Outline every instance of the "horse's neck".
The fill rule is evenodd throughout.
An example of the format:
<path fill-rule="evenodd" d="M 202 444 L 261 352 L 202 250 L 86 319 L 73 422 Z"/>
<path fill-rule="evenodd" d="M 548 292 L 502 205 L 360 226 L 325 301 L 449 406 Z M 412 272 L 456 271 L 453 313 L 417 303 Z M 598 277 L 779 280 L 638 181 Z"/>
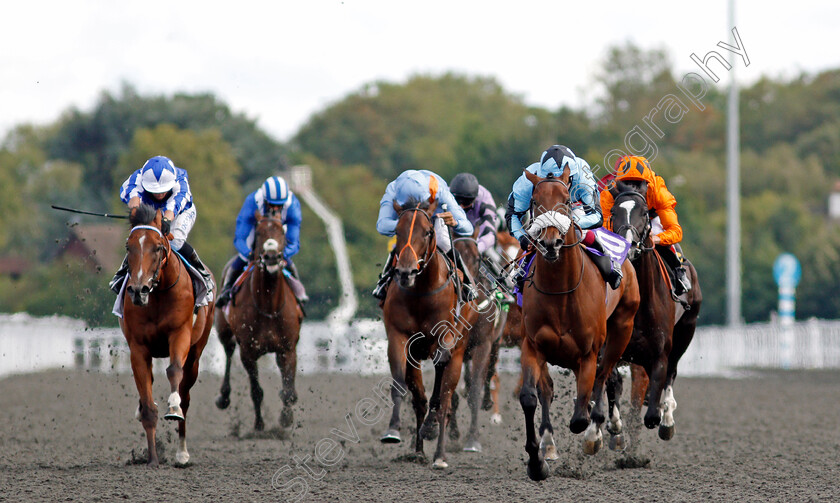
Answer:
<path fill-rule="evenodd" d="M 581 281 L 582 267 L 583 253 L 579 246 L 568 246 L 572 244 L 563 242 L 565 247 L 560 250 L 558 260 L 552 263 L 547 261 L 541 253 L 537 251 L 536 256 L 535 275 L 539 274 L 541 289 L 551 291 L 564 291 L 573 289 Z"/>
<path fill-rule="evenodd" d="M 445 282 L 449 272 L 444 258 L 441 252 L 436 249 L 432 255 L 425 270 L 417 277 L 416 286 L 419 290 L 429 291 L 440 286 L 444 282 Z"/>
<path fill-rule="evenodd" d="M 636 270 L 641 298 L 653 298 L 654 295 L 667 293 L 668 289 L 666 279 L 661 276 L 666 273 L 662 269 L 655 249 L 643 252 L 638 259 L 633 263 Z"/>
<path fill-rule="evenodd" d="M 175 285 L 174 284 L 180 280 L 181 268 L 185 268 L 176 254 L 170 251 L 165 263 L 162 264 L 158 280 L 159 289 L 168 289 Z"/>
<path fill-rule="evenodd" d="M 281 268 L 276 274 L 271 274 L 261 267 L 256 266 L 252 275 L 251 281 L 253 282 L 255 300 L 261 308 L 269 309 L 273 310 L 282 305 L 284 292 L 283 283 L 283 272 Z"/>

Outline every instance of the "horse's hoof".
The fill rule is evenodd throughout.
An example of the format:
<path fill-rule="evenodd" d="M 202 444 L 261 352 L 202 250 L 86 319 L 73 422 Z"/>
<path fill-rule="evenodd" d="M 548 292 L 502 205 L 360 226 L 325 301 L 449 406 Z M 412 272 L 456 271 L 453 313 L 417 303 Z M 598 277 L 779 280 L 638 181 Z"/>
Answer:
<path fill-rule="evenodd" d="M 669 427 L 663 426 L 665 425 L 660 425 L 658 432 L 660 439 L 667 441 L 673 438 L 675 431 L 675 424 Z"/>
<path fill-rule="evenodd" d="M 549 431 L 545 431 L 540 440 L 539 447 L 544 459 L 548 461 L 554 461 L 560 458 L 557 452 L 556 445 L 554 441 L 553 436 Z"/>
<path fill-rule="evenodd" d="M 433 470 L 434 469 L 441 470 L 446 469 L 449 467 L 448 463 L 444 460 L 440 458 L 436 459 L 435 459 L 432 465 Z"/>
<path fill-rule="evenodd" d="M 396 444 L 401 443 L 401 439 L 399 431 L 395 429 L 390 429 L 380 437 L 380 442 L 386 444 Z"/>
<path fill-rule="evenodd" d="M 537 467 L 533 467 L 530 461 L 527 466 L 527 471 L 528 477 L 532 480 L 536 481 L 540 481 L 544 480 L 548 478 L 549 470 L 548 465 L 545 460 L 539 460 L 539 464 Z"/>
<path fill-rule="evenodd" d="M 487 411 L 491 410 L 493 407 L 494 403 L 492 398 L 490 397 L 485 397 L 482 403 L 481 409 Z"/>
<path fill-rule="evenodd" d="M 583 450 L 585 454 L 590 455 L 594 455 L 598 453 L 603 445 L 603 440 L 600 436 L 596 441 L 591 441 L 583 440 Z"/>
<path fill-rule="evenodd" d="M 590 423 L 590 419 L 583 417 L 585 418 L 576 418 L 578 419 L 573 418 L 570 422 L 570 429 L 573 434 L 578 434 L 586 430 Z"/>
<path fill-rule="evenodd" d="M 259 432 L 264 431 L 264 422 L 261 420 L 257 421 L 255 421 L 254 427 L 254 431 L 255 431 Z"/>
<path fill-rule="evenodd" d="M 468 452 L 474 452 L 478 453 L 482 452 L 482 447 L 479 441 L 475 440 L 470 440 L 472 441 L 467 441 L 466 445 L 463 447 L 463 451 Z"/>
<path fill-rule="evenodd" d="M 644 418 L 644 423 L 647 429 L 652 429 L 659 425 L 661 421 L 661 416 L 657 413 L 652 414 L 646 414 Z"/>
<path fill-rule="evenodd" d="M 625 451 L 627 446 L 625 438 L 623 434 L 618 434 L 610 436 L 609 449 L 615 451 Z"/>
<path fill-rule="evenodd" d="M 215 405 L 220 409 L 223 410 L 227 408 L 230 404 L 230 398 L 228 397 L 223 396 L 219 395 L 215 401 Z"/>
<path fill-rule="evenodd" d="M 293 413 L 292 409 L 288 408 L 284 408 L 281 412 L 280 419 L 280 425 L 285 428 L 290 427 L 293 423 Z"/>
<path fill-rule="evenodd" d="M 179 420 L 183 421 L 184 417 L 180 406 L 175 407 L 170 407 L 166 415 L 164 415 L 164 419 L 169 420 Z"/>
<path fill-rule="evenodd" d="M 427 441 L 431 441 L 436 439 L 438 435 L 438 426 L 437 422 L 431 423 L 426 422 L 422 425 L 420 433 L 422 438 Z"/>
<path fill-rule="evenodd" d="M 454 424 L 449 428 L 448 435 L 450 440 L 457 441 L 460 437 L 460 432 L 458 428 Z"/>
<path fill-rule="evenodd" d="M 500 413 L 495 413 L 491 415 L 490 420 L 491 424 L 494 424 L 499 425 L 503 423 L 502 417 Z"/>
<path fill-rule="evenodd" d="M 175 460 L 177 465 L 185 465 L 189 462 L 190 456 L 188 452 L 182 452 L 184 451 L 176 453 Z"/>

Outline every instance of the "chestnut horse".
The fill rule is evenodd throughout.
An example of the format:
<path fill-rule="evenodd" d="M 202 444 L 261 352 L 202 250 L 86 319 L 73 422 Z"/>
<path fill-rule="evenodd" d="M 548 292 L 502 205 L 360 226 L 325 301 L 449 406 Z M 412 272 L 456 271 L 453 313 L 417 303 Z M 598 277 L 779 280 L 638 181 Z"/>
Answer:
<path fill-rule="evenodd" d="M 466 393 L 471 414 L 470 429 L 463 450 L 469 452 L 482 452 L 482 446 L 478 439 L 478 413 L 482 406 L 481 400 L 489 372 L 490 356 L 494 341 L 498 340 L 508 315 L 500 307 L 495 298 L 495 285 L 487 275 L 491 273 L 482 265 L 475 237 L 461 237 L 454 240 L 454 246 L 461 256 L 465 266 L 475 280 L 478 293 L 475 308 L 479 315 L 469 331 L 464 357 Z M 450 423 L 450 437 L 456 440 L 459 436 L 457 428 L 456 414 L 458 406 L 458 393 L 452 396 L 452 408 Z"/>
<path fill-rule="evenodd" d="M 619 181 L 611 190 L 615 199 L 611 219 L 612 228 L 632 244 L 629 257 L 637 273 L 641 303 L 636 315 L 632 337 L 621 359 L 641 367 L 633 369 L 633 391 L 631 403 L 637 415 L 640 411 L 645 390 L 648 407 L 644 417 L 645 426 L 651 429 L 659 425 L 659 437 L 666 441 L 673 437 L 675 430 L 673 413 L 677 405 L 673 395 L 673 385 L 677 372 L 677 364 L 693 337 L 702 300 L 702 295 L 695 268 L 687 261 L 685 267 L 693 288 L 682 297 L 689 310 L 672 298 L 670 283 L 663 261 L 656 251 L 651 238 L 651 223 L 645 195 Z M 614 371 L 607 385 L 610 410 L 610 424 L 607 430 L 612 434 L 610 447 L 621 448 L 623 441 L 618 401 L 622 390 L 622 376 Z M 649 387 L 646 376 L 650 376 Z"/>
<path fill-rule="evenodd" d="M 548 475 L 548 467 L 534 431 L 534 414 L 539 400 L 543 414 L 540 434 L 549 437 L 552 444 L 548 412 L 553 395 L 550 379 L 543 379 L 548 373 L 547 363 L 570 369 L 575 375 L 577 383 L 577 399 L 569 427 L 574 434 L 586 431 L 583 442 L 584 452 L 594 455 L 603 444 L 600 429 L 606 418 L 607 411 L 605 383 L 628 343 L 632 332 L 634 316 L 639 305 L 638 287 L 632 265 L 626 260 L 622 266 L 624 280 L 616 291 L 608 288 L 596 265 L 586 256 L 571 218 L 569 188 L 569 169 L 564 169 L 560 176 L 543 178 L 526 171 L 525 175 L 534 187 L 532 197 L 532 218 L 528 231 L 537 249 L 530 277 L 526 279 L 523 294 L 523 317 L 524 335 L 521 360 L 523 384 L 520 393 L 520 403 L 524 412 L 527 438 L 525 447 L 529 457 L 527 472 L 532 480 L 544 480 Z M 594 407 L 590 410 L 590 397 L 594 398 Z"/>
<path fill-rule="evenodd" d="M 254 258 L 249 265 L 250 272 L 227 306 L 216 313 L 215 326 L 226 355 L 225 372 L 219 395 L 216 400 L 217 408 L 224 409 L 230 405 L 230 369 L 232 356 L 238 342 L 240 350 L 240 359 L 249 377 L 255 416 L 254 431 L 264 430 L 261 408 L 263 393 L 259 380 L 257 361 L 262 355 L 273 352 L 282 375 L 283 389 L 281 395 L 284 406 L 280 416 L 280 425 L 287 428 L 293 424 L 293 413 L 292 406 L 298 398 L 295 388 L 296 351 L 303 314 L 291 289 L 285 278 L 283 269 L 286 264 L 283 254 L 285 237 L 282 220 L 275 210 L 266 215 L 257 212 L 254 242 Z M 229 273 L 230 261 L 224 269 L 223 276 Z"/>
<path fill-rule="evenodd" d="M 446 455 L 446 429 L 452 398 L 460 377 L 468 330 L 475 322 L 477 314 L 473 301 L 458 308 L 458 294 L 455 287 L 454 275 L 438 246 L 432 217 L 438 203 L 433 199 L 421 201 L 409 201 L 403 206 L 393 203 L 399 215 L 396 231 L 395 279 L 390 284 L 383 306 L 383 317 L 388 339 L 388 359 L 393 380 L 391 394 L 394 405 L 388 429 L 381 439 L 384 444 L 401 442 L 399 410 L 406 386 L 412 393 L 412 402 L 416 418 L 415 453 L 423 457 L 423 440 L 433 440 L 436 435 L 438 441 L 432 468 L 447 468 Z M 421 361 L 425 359 L 433 359 L 435 371 L 434 388 L 430 404 L 427 400 L 422 379 Z"/>
<path fill-rule="evenodd" d="M 152 384 L 153 380 L 152 359 L 169 357 L 170 363 L 166 370 L 171 392 L 168 399 L 168 411 L 163 418 L 178 421 L 179 446 L 175 462 L 184 465 L 190 460 L 186 445 L 186 416 L 190 403 L 190 390 L 195 383 L 198 375 L 200 357 L 208 340 L 214 308 L 212 301 L 194 312 L 195 301 L 192 283 L 186 267 L 172 251 L 168 236 L 161 233 L 161 212 L 145 204 L 132 210 L 129 220 L 132 226 L 126 244 L 128 267 L 120 326 L 128 344 L 133 375 L 140 397 L 137 416 L 144 428 L 148 445 L 148 465 L 158 466 L 155 438 L 157 419 L 157 406 L 153 399 Z"/>

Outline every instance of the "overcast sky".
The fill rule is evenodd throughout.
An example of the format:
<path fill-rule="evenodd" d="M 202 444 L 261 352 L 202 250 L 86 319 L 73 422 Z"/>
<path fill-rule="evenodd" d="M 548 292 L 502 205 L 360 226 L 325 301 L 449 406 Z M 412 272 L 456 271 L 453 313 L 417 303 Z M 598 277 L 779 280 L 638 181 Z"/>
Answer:
<path fill-rule="evenodd" d="M 528 103 L 553 109 L 564 104 L 578 108 L 589 101 L 595 72 L 608 47 L 630 40 L 645 48 L 664 47 L 669 51 L 677 74 L 698 70 L 689 56 L 694 52 L 701 58 L 720 41 L 729 41 L 726 0 L 681 2 L 677 1 L 493 1 L 313 0 L 260 2 L 87 0 L 67 1 L 7 1 L 2 8 L 3 27 L 0 31 L 0 136 L 20 122 L 50 123 L 69 107 L 90 110 L 103 90 L 117 92 L 122 81 L 132 83 L 141 93 L 212 92 L 237 112 L 243 112 L 279 140 L 287 140 L 311 115 L 375 79 L 402 83 L 412 74 L 450 71 L 496 77 L 507 91 L 521 96 Z M 838 24 L 840 20 L 840 3 L 835 0 L 800 0 L 796 2 L 738 0 L 735 22 L 751 64 L 747 68 L 730 53 L 717 49 L 736 65 L 739 78 L 750 83 L 763 74 L 786 77 L 840 67 Z"/>

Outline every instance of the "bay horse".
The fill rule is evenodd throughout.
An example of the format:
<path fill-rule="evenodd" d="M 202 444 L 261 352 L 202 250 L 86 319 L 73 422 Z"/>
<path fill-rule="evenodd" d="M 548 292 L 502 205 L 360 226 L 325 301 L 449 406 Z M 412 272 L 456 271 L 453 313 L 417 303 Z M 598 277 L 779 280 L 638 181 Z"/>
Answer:
<path fill-rule="evenodd" d="M 395 278 L 389 286 L 383 307 L 383 318 L 388 340 L 388 361 L 394 382 L 391 388 L 393 409 L 387 432 L 379 439 L 384 443 L 401 443 L 399 409 L 406 386 L 412 394 L 412 403 L 416 418 L 415 455 L 424 458 L 423 440 L 438 440 L 432 467 L 443 470 L 449 466 L 446 460 L 446 429 L 453 395 L 460 377 L 469 326 L 474 325 L 477 314 L 473 301 L 458 308 L 458 293 L 455 288 L 454 273 L 436 244 L 437 240 L 432 218 L 438 203 L 432 198 L 421 201 L 409 201 L 401 206 L 394 201 L 393 206 L 399 215 L 396 230 Z M 421 360 L 432 359 L 435 371 L 434 387 L 430 404 L 427 399 L 422 379 Z"/>
<path fill-rule="evenodd" d="M 632 337 L 621 359 L 632 364 L 632 405 L 637 415 L 640 411 L 645 393 L 648 407 L 644 417 L 644 425 L 650 429 L 659 426 L 659 437 L 664 440 L 672 439 L 675 431 L 674 411 L 677 405 L 673 395 L 673 384 L 677 374 L 678 362 L 693 338 L 702 301 L 702 295 L 696 270 L 689 261 L 684 263 L 693 288 L 681 299 L 689 308 L 672 298 L 670 282 L 664 263 L 653 245 L 651 234 L 651 220 L 645 197 L 646 185 L 638 189 L 619 181 L 610 189 L 615 199 L 610 222 L 612 229 L 632 244 L 628 256 L 636 269 L 641 299 L 640 307 L 636 314 Z M 621 428 L 619 404 L 622 388 L 622 376 L 615 371 L 608 382 L 607 388 L 610 411 L 610 423 L 608 430 L 612 435 L 610 443 L 611 448 L 622 448 L 624 443 Z"/>
<path fill-rule="evenodd" d="M 524 414 L 527 439 L 525 447 L 529 457 L 526 471 L 532 480 L 542 480 L 548 477 L 548 467 L 535 435 L 534 416 L 538 400 L 541 404 L 543 419 L 539 433 L 552 441 L 548 412 L 553 396 L 551 381 L 542 377 L 548 375 L 547 362 L 569 369 L 574 373 L 577 384 L 577 397 L 569 428 L 574 433 L 584 432 L 583 448 L 586 454 L 595 454 L 602 445 L 601 425 L 605 422 L 607 411 L 605 383 L 629 342 L 633 326 L 633 319 L 639 304 L 639 294 L 633 266 L 627 261 L 622 264 L 623 280 L 617 291 L 608 288 L 596 265 L 586 256 L 571 217 L 569 187 L 569 168 L 564 168 L 560 176 L 542 178 L 525 170 L 525 175 L 533 185 L 531 213 L 533 217 L 528 229 L 536 248 L 531 274 L 526 280 L 523 292 L 523 320 L 524 334 L 521 361 L 523 382 L 519 397 Z M 595 404 L 590 410 L 591 396 Z"/>
<path fill-rule="evenodd" d="M 152 384 L 153 380 L 152 359 L 169 357 L 170 363 L 166 370 L 171 392 L 168 399 L 168 410 L 164 419 L 178 421 L 179 445 L 175 461 L 183 466 L 190 458 L 186 445 L 186 415 L 190 405 L 190 391 L 198 376 L 200 357 L 208 341 L 214 309 L 212 301 L 194 311 L 195 301 L 192 283 L 187 268 L 172 251 L 169 238 L 161 232 L 161 212 L 145 204 L 131 210 L 129 221 L 132 226 L 126 242 L 128 267 L 123 302 L 123 315 L 119 323 L 129 347 L 132 372 L 140 397 L 136 416 L 141 422 L 145 431 L 149 451 L 148 465 L 157 466 L 159 462 L 155 442 L 155 433 L 157 421 L 157 406 L 153 399 Z"/>
<path fill-rule="evenodd" d="M 471 415 L 470 429 L 463 450 L 469 452 L 482 452 L 482 446 L 478 439 L 478 413 L 482 406 L 482 391 L 486 391 L 486 385 L 489 372 L 490 357 L 494 342 L 499 338 L 506 322 L 507 313 L 501 309 L 495 297 L 495 285 L 489 276 L 490 272 L 482 265 L 475 235 L 471 237 L 462 237 L 454 239 L 454 246 L 459 253 L 465 266 L 475 280 L 478 295 L 475 301 L 475 309 L 479 314 L 475 322 L 469 329 L 464 356 L 465 373 L 464 378 Z M 459 436 L 456 418 L 459 394 L 455 393 L 452 398 L 450 426 L 450 437 L 456 440 Z"/>
<path fill-rule="evenodd" d="M 224 376 L 216 404 L 219 409 L 226 409 L 230 403 L 230 371 L 232 356 L 238 343 L 240 350 L 240 358 L 249 378 L 255 416 L 254 431 L 261 431 L 265 428 L 261 410 L 263 391 L 260 385 L 257 362 L 260 357 L 268 353 L 275 353 L 276 363 L 282 374 L 283 389 L 281 395 L 284 406 L 280 416 L 280 425 L 287 428 L 293 424 L 293 405 L 299 400 L 295 387 L 295 379 L 297 358 L 296 349 L 299 338 L 303 313 L 284 275 L 285 259 L 283 255 L 286 239 L 278 208 L 274 208 L 265 215 L 257 211 L 253 251 L 254 257 L 246 271 L 250 271 L 228 305 L 217 312 L 215 322 L 216 330 L 226 355 Z M 225 267 L 223 275 L 228 275 L 231 261 Z"/>

